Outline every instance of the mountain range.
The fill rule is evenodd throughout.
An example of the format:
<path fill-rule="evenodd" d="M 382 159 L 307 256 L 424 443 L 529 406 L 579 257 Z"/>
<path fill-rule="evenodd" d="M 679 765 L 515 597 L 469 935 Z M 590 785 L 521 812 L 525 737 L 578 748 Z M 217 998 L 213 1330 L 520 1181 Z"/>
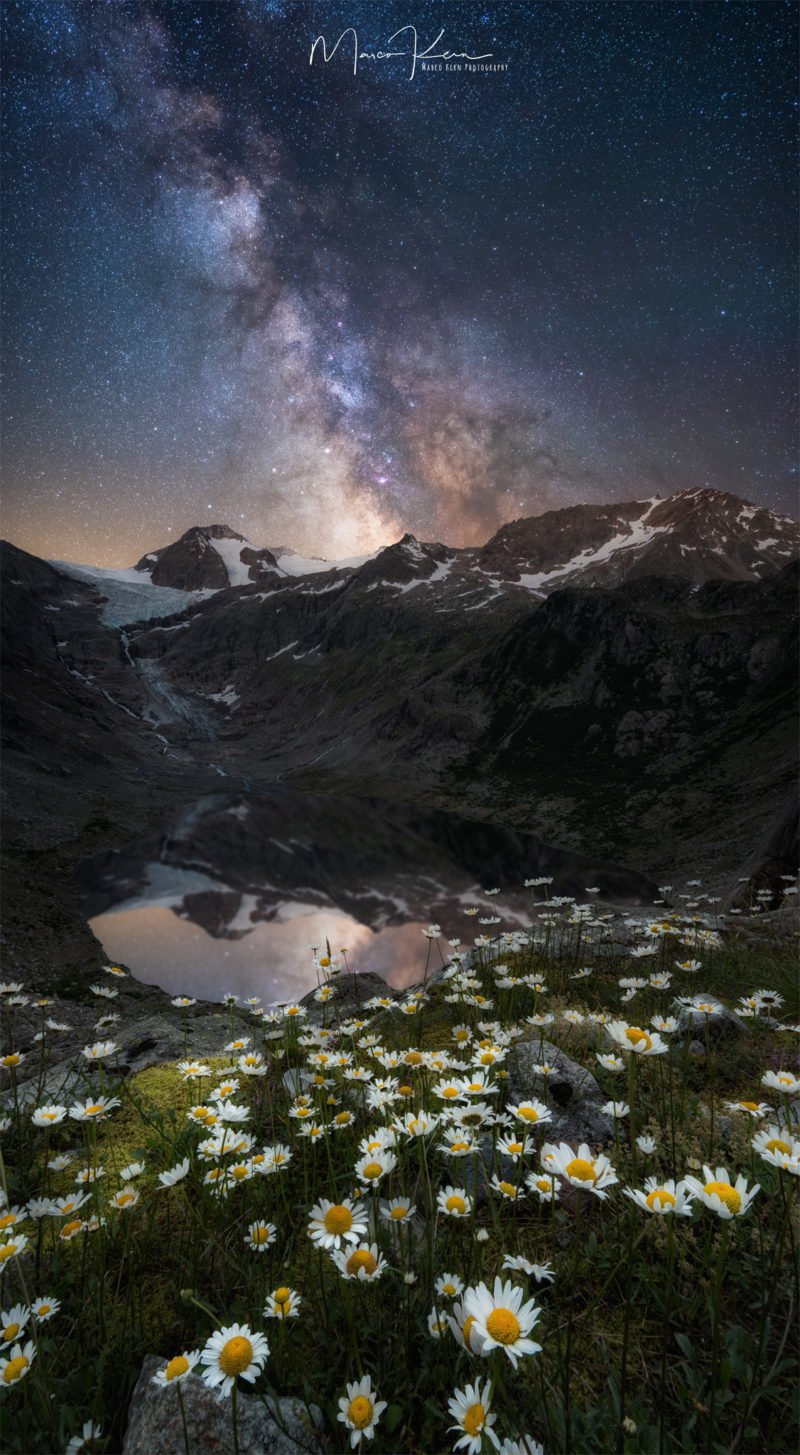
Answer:
<path fill-rule="evenodd" d="M 41 561 L 9 544 L 3 545 L 5 932 L 8 973 L 34 955 L 47 962 L 91 960 L 98 948 L 75 907 L 73 873 L 83 860 L 147 834 L 158 817 L 207 795 L 258 792 L 276 783 L 357 801 L 365 796 L 447 811 L 539 837 L 544 843 L 634 870 L 657 882 L 691 872 L 732 893 L 746 863 L 769 884 L 798 867 L 795 811 L 798 523 L 719 491 L 695 490 L 656 500 L 576 507 L 506 524 L 482 547 L 456 548 L 406 537 L 368 557 L 335 562 L 299 556 L 286 547 L 255 547 L 226 525 L 199 525 L 124 571 Z"/>

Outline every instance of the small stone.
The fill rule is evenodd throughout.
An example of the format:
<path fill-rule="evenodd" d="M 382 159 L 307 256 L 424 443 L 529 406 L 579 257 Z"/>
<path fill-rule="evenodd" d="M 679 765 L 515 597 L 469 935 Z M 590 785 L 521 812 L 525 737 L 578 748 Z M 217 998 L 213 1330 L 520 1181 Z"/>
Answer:
<path fill-rule="evenodd" d="M 238 1415 L 237 1428 L 241 1455 L 316 1455 L 321 1448 L 314 1426 L 321 1427 L 322 1417 L 316 1406 L 309 1406 L 310 1414 L 300 1400 L 289 1398 L 263 1400 L 239 1388 L 237 1398 Z M 122 1455 L 185 1455 L 184 1435 L 177 1389 L 162 1389 L 152 1383 L 153 1375 L 167 1363 L 165 1357 L 146 1357 L 130 1403 Z M 190 1449 L 200 1455 L 230 1455 L 232 1448 L 232 1410 L 230 1398 L 220 1400 L 195 1374 L 180 1382 Z"/>

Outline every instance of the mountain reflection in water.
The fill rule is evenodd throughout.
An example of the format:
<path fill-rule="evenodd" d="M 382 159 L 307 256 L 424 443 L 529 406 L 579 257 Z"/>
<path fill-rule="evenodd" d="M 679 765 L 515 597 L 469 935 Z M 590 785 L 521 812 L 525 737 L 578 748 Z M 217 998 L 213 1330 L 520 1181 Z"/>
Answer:
<path fill-rule="evenodd" d="M 547 848 L 538 838 L 484 822 L 386 800 L 308 795 L 278 785 L 266 794 L 205 797 L 122 851 L 108 851 L 82 864 L 78 877 L 83 911 L 110 957 L 127 965 L 138 978 L 172 992 L 219 1000 L 228 991 L 269 1001 L 299 997 L 315 984 L 311 947 L 329 943 L 335 954 L 346 947 L 350 969 L 376 971 L 397 988 L 412 984 L 422 977 L 428 947 L 421 930 L 433 921 L 442 926 L 443 940 L 459 937 L 468 946 L 476 934 L 529 924 L 530 899 L 523 880 L 552 874 L 551 893 L 572 895 L 585 903 L 587 887 L 597 886 L 604 900 L 630 904 L 650 901 L 657 891 L 644 876 L 591 858 Z M 500 914 L 502 922 L 487 929 L 464 911 L 478 905 L 481 916 Z M 502 890 L 498 897 L 485 896 L 491 887 Z"/>

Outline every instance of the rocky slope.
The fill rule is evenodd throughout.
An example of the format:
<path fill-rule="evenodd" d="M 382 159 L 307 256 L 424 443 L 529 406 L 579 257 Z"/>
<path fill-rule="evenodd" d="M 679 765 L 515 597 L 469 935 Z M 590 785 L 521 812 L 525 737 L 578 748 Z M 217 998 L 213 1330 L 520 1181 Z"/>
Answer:
<path fill-rule="evenodd" d="M 795 760 L 797 569 L 789 564 L 799 527 L 715 492 L 686 492 L 667 501 L 559 512 L 509 526 L 480 551 L 461 551 L 407 537 L 366 560 L 336 565 L 253 548 L 228 528 L 201 527 L 143 563 L 128 606 L 110 607 L 108 580 L 57 569 L 8 545 L 3 548 L 6 973 L 36 957 L 75 965 L 98 952 L 76 909 L 71 873 L 83 859 L 142 837 L 158 821 L 205 794 L 250 792 L 282 781 L 301 789 L 396 800 L 490 821 L 657 880 L 694 869 L 724 888 L 761 842 L 771 877 L 796 869 Z M 174 614 L 153 620 L 152 597 L 157 594 Z"/>

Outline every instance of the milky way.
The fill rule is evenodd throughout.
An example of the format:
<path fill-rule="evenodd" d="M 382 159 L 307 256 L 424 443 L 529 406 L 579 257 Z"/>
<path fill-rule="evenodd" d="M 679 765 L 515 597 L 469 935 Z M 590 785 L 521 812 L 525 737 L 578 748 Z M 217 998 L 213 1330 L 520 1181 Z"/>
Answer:
<path fill-rule="evenodd" d="M 201 520 L 226 521 L 252 540 L 334 557 L 374 548 L 406 531 L 458 545 L 486 539 L 502 521 L 581 501 L 625 500 L 707 483 L 790 513 L 794 508 L 796 7 L 782 4 L 476 4 L 288 3 L 278 0 L 154 4 L 5 1 L 4 196 L 4 535 L 43 555 L 125 565 Z M 414 23 L 422 50 L 446 31 L 437 49 L 489 56 L 496 70 L 410 70 L 408 57 L 361 61 L 354 76 L 352 46 L 308 65 L 313 39 L 355 27 L 362 51 L 406 47 L 410 32 L 388 47 L 392 32 Z"/>

